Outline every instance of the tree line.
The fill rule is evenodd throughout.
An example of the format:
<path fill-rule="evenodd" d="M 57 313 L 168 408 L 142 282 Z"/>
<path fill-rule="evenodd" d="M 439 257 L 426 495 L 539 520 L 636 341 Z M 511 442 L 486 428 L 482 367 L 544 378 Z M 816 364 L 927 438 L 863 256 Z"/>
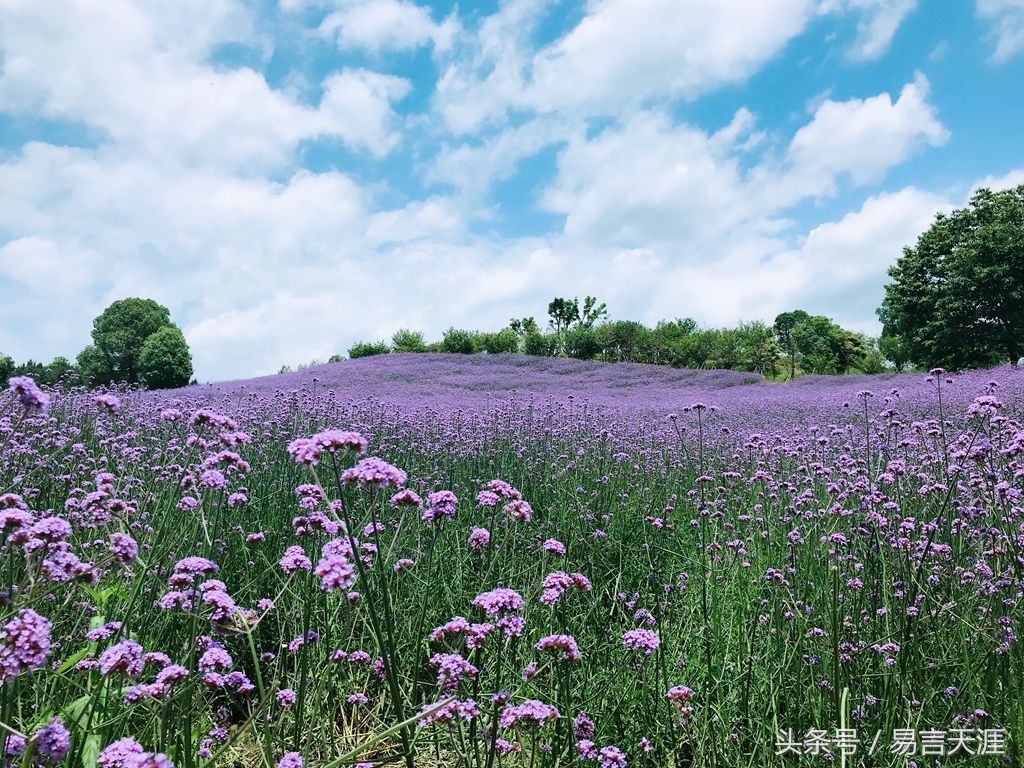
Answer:
<path fill-rule="evenodd" d="M 31 375 L 37 382 L 47 385 L 67 385 L 82 384 L 93 387 L 114 384 L 124 384 L 152 389 L 183 387 L 193 381 L 191 352 L 180 329 L 171 321 L 169 309 L 150 299 L 128 298 L 113 302 L 94 320 L 91 335 L 93 343 L 85 347 L 73 362 L 62 356 L 56 357 L 48 364 L 31 360 L 18 364 L 9 356 L 0 354 L 0 380 L 5 381 L 15 375 Z"/>
<path fill-rule="evenodd" d="M 549 302 L 547 324 L 543 329 L 534 317 L 514 318 L 501 330 L 484 332 L 449 327 L 436 342 L 428 343 L 421 332 L 403 328 L 394 334 L 390 342 L 356 343 L 348 351 L 349 359 L 396 352 L 440 352 L 469 354 L 484 353 L 495 354 L 508 353 L 612 362 L 634 362 L 692 368 L 719 368 L 755 372 L 770 378 L 789 378 L 801 374 L 878 373 L 886 368 L 886 360 L 876 339 L 842 328 L 833 319 L 799 310 L 780 314 L 772 326 L 760 321 L 741 322 L 737 326 L 714 328 L 700 327 L 692 317 L 661 321 L 652 327 L 631 320 L 608 320 L 606 305 L 589 296 L 582 301 L 558 297 Z"/>

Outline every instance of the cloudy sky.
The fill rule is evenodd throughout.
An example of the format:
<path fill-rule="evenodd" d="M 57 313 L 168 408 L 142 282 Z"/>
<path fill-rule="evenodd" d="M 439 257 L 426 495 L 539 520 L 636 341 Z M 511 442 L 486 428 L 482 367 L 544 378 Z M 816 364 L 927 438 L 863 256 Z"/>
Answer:
<path fill-rule="evenodd" d="M 796 306 L 830 315 L 849 327 L 872 332 L 887 268 L 939 211 L 963 204 L 975 187 L 1024 183 L 1024 0 L 933 2 L 922 0 L 525 0 L 417 3 L 413 0 L 0 0 L 0 350 L 20 360 L 73 356 L 88 342 L 91 319 L 113 299 L 140 295 L 165 303 L 188 337 L 200 381 L 242 377 L 344 352 L 353 341 L 384 339 L 399 327 L 416 327 L 435 339 L 445 327 L 499 328 L 512 316 L 543 315 L 552 296 L 597 294 L 618 319 L 696 318 L 707 325 L 766 318 Z"/>

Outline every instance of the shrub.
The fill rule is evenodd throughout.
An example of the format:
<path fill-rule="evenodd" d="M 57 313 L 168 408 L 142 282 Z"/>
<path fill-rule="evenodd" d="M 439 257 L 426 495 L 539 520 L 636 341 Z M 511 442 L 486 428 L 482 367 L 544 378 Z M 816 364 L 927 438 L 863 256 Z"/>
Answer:
<path fill-rule="evenodd" d="M 390 352 L 389 346 L 384 341 L 376 342 L 364 342 L 360 341 L 352 345 L 348 351 L 348 358 L 353 359 L 377 355 L 386 354 Z"/>
<path fill-rule="evenodd" d="M 441 344 L 442 350 L 449 353 L 468 354 L 473 354 L 476 350 L 476 342 L 477 334 L 473 332 L 461 329 L 451 327 L 444 332 Z"/>

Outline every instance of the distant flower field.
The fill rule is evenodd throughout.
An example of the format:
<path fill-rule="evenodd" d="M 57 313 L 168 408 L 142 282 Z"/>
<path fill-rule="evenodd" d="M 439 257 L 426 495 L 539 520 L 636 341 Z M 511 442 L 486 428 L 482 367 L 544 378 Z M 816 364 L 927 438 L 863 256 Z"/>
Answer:
<path fill-rule="evenodd" d="M 4 581 L 0 601 L 0 764 L 124 768 L 223 765 L 335 768 L 339 766 L 700 766 L 1018 764 L 1024 757 L 1024 608 L 1024 372 L 1009 367 L 971 373 L 806 379 L 774 386 L 749 375 L 505 356 L 388 355 L 271 377 L 163 392 L 50 392 L 18 377 L 0 401 L 0 520 Z"/>

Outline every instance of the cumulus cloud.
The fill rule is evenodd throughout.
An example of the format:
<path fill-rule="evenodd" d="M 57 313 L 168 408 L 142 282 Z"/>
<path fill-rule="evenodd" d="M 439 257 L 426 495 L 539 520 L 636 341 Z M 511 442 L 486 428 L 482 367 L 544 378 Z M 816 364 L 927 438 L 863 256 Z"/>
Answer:
<path fill-rule="evenodd" d="M 335 40 L 338 46 L 343 49 L 354 48 L 367 50 L 376 53 L 389 50 L 406 50 L 432 44 L 440 54 L 449 49 L 458 30 L 457 18 L 452 15 L 439 24 L 433 20 L 429 8 L 401 0 L 377 0 L 371 3 L 351 1 L 337 3 L 337 9 L 328 14 L 320 24 L 319 32 Z"/>
<path fill-rule="evenodd" d="M 599 295 L 620 316 L 647 321 L 687 314 L 709 324 L 764 317 L 800 305 L 868 330 L 886 267 L 947 200 L 914 187 L 885 191 L 876 186 L 894 166 L 948 139 L 922 75 L 894 95 L 868 90 L 842 101 L 829 93 L 804 115 L 770 123 L 740 95 L 728 97 L 725 116 L 693 118 L 691 101 L 750 78 L 806 31 L 817 7 L 809 0 L 769 0 L 763 3 L 593 0 L 559 33 L 551 34 L 551 4 L 538 0 L 505 0 L 492 15 L 443 18 L 412 0 L 281 0 L 279 19 L 301 31 L 301 51 L 288 59 L 256 6 L 235 0 L 68 2 L 60 15 L 25 0 L 8 0 L 0 33 L 0 111 L 25 121 L 75 127 L 83 141 L 64 147 L 45 132 L 0 153 L 0 283 L 9 299 L 0 307 L 0 349 L 20 359 L 73 355 L 88 341 L 89 322 L 109 301 L 131 295 L 149 296 L 168 306 L 193 349 L 197 374 L 203 380 L 249 375 L 342 352 L 354 341 L 385 339 L 404 325 L 436 338 L 449 325 L 489 330 L 525 313 L 541 314 L 552 295 Z M 513 192 L 556 224 L 534 230 L 512 219 L 495 189 L 536 156 L 551 164 Z M 412 91 L 435 74 L 388 68 L 387 52 L 428 50 L 438 73 L 432 95 Z M 861 13 L 876 47 L 892 38 L 876 4 L 851 0 L 842 10 Z M 835 201 L 831 214 L 795 212 L 802 202 Z M 228 43 L 257 56 L 273 77 L 247 56 L 222 57 Z M 1011 184 L 1021 173 L 1013 170 L 990 184 Z"/>
<path fill-rule="evenodd" d="M 998 63 L 1005 62 L 1024 50 L 1024 0 L 976 0 L 976 15 L 990 25 L 990 36 L 994 43 L 993 59 Z"/>
<path fill-rule="evenodd" d="M 877 59 L 888 50 L 895 34 L 902 23 L 917 7 L 917 0 L 827 0 L 819 7 L 822 13 L 844 13 L 857 15 L 858 19 L 855 39 L 847 51 L 847 55 L 851 60 L 860 62 Z"/>

